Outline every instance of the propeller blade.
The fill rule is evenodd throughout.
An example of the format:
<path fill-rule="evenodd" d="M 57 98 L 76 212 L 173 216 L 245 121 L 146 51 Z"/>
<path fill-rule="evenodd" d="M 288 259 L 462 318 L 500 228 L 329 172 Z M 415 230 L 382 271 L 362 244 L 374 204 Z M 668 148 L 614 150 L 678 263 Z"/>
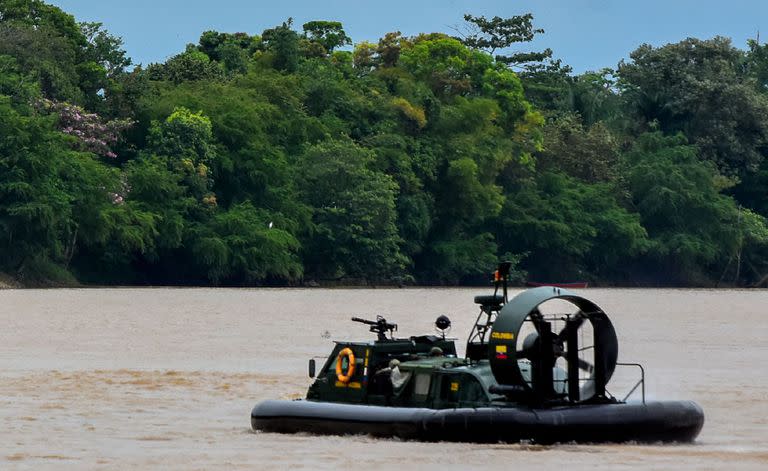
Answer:
<path fill-rule="evenodd" d="M 580 369 L 584 370 L 591 374 L 594 370 L 594 366 L 590 363 L 580 358 L 578 361 L 578 365 Z"/>

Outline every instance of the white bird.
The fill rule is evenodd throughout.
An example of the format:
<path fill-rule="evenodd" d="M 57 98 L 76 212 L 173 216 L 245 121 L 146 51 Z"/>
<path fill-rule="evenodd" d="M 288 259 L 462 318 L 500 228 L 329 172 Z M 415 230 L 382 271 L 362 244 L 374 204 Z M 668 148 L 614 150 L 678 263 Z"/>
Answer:
<path fill-rule="evenodd" d="M 269 229 L 272 229 L 274 224 L 272 223 L 274 222 L 270 222 L 268 226 Z"/>

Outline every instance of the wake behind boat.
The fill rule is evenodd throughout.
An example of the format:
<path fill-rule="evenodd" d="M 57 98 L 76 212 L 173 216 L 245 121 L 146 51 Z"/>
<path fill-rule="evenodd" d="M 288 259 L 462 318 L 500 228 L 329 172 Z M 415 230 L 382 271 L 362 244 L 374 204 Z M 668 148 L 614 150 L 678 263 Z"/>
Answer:
<path fill-rule="evenodd" d="M 509 300 L 506 292 L 510 263 L 502 263 L 495 275 L 496 286 L 493 295 L 474 297 L 480 309 L 462 358 L 457 356 L 454 340 L 446 338 L 452 322 L 444 315 L 434 323 L 439 334 L 395 339 L 396 325 L 379 316 L 375 321 L 352 318 L 369 326 L 378 339 L 372 342 L 338 342 L 316 376 L 314 360 L 310 360 L 310 376 L 316 378 L 303 401 L 264 401 L 251 410 L 252 429 L 268 432 L 334 434 L 367 434 L 408 439 L 472 442 L 515 442 L 526 439 L 539 443 L 566 442 L 690 442 L 696 439 L 704 423 L 703 410 L 692 401 L 645 401 L 644 369 L 639 364 L 618 362 L 618 339 L 609 317 L 595 303 L 564 289 L 546 286 L 528 290 Z M 636 368 L 640 376 L 634 387 L 621 400 L 606 389 L 617 367 Z M 551 303 L 567 304 L 576 310 L 565 313 L 551 313 Z M 640 396 L 638 402 L 626 402 L 634 393 Z"/>

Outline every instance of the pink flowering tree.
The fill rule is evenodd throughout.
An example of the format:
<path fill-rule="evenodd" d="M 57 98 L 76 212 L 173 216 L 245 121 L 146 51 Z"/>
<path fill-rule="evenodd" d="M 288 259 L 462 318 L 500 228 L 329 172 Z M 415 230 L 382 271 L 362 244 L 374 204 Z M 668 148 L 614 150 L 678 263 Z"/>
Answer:
<path fill-rule="evenodd" d="M 129 119 L 107 120 L 94 113 L 90 113 L 77 105 L 45 99 L 39 101 L 40 108 L 49 112 L 55 113 L 59 116 L 58 127 L 60 131 L 76 138 L 76 145 L 79 150 L 93 153 L 108 158 L 117 158 L 113 148 L 119 141 L 124 131 L 135 123 Z"/>

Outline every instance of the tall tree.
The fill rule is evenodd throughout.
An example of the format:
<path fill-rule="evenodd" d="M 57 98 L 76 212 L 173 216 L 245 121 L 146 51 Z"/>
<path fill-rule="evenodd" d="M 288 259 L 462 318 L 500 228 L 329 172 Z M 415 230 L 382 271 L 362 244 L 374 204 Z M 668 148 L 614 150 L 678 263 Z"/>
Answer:
<path fill-rule="evenodd" d="M 336 48 L 351 44 L 351 39 L 346 34 L 341 23 L 336 21 L 327 21 L 317 20 L 308 22 L 303 25 L 303 29 L 307 37 L 312 41 L 322 45 L 327 53 L 332 53 Z"/>
<path fill-rule="evenodd" d="M 602 122 L 585 127 L 579 115 L 566 114 L 554 119 L 550 119 L 544 129 L 544 140 L 543 149 L 537 155 L 538 168 L 544 170 L 554 170 L 564 172 L 568 175 L 590 183 L 615 181 L 619 175 L 619 144 L 617 140 Z"/>
<path fill-rule="evenodd" d="M 273 55 L 273 66 L 278 70 L 289 72 L 295 72 L 298 66 L 300 57 L 299 50 L 299 36 L 292 28 L 293 20 L 290 18 L 281 25 L 263 32 L 262 37 L 266 47 Z"/>
<path fill-rule="evenodd" d="M 523 15 L 506 18 L 495 16 L 489 20 L 483 16 L 464 15 L 464 20 L 470 24 L 470 30 L 463 40 L 464 44 L 471 48 L 483 50 L 494 56 L 498 62 L 514 66 L 523 66 L 533 62 L 537 63 L 552 57 L 552 50 L 548 48 L 540 52 L 517 52 L 507 55 L 495 55 L 496 51 L 506 49 L 515 44 L 529 42 L 533 40 L 536 34 L 544 33 L 543 29 L 533 27 L 533 15 L 529 13 Z"/>
<path fill-rule="evenodd" d="M 104 91 L 110 88 L 106 66 L 120 67 L 120 62 L 127 60 L 119 49 L 120 40 L 105 33 L 100 34 L 91 23 L 81 27 L 72 16 L 55 7 L 38 0 L 1 0 L 0 5 L 0 53 L 13 56 L 24 73 L 30 74 L 39 81 L 43 94 L 48 98 L 72 102 L 96 110 L 102 106 Z M 84 33 L 94 33 L 90 37 Z M 115 65 L 109 62 L 115 60 Z"/>
<path fill-rule="evenodd" d="M 666 137 L 657 132 L 641 136 L 634 148 L 626 157 L 626 177 L 633 202 L 649 235 L 650 240 L 649 253 L 651 265 L 645 267 L 659 280 L 670 282 L 699 283 L 707 279 L 716 278 L 725 267 L 728 258 L 736 249 L 740 240 L 739 211 L 734 199 L 719 192 L 728 184 L 728 180 L 719 175 L 714 164 L 698 157 L 696 147 L 688 145 L 684 135 Z"/>
<path fill-rule="evenodd" d="M 52 117 L 21 114 L 12 108 L 7 98 L 0 97 L 0 133 L 5 137 L 0 144 L 0 270 L 9 271 L 30 282 L 66 281 L 70 276 L 60 267 L 67 266 L 81 244 L 94 244 L 110 236 L 106 218 L 114 203 L 112 196 L 119 186 L 117 174 L 114 170 L 99 163 L 92 154 L 77 152 L 69 149 L 70 138 L 56 131 Z"/>
<path fill-rule="evenodd" d="M 530 179 L 524 179 L 508 189 L 496 230 L 502 251 L 526 254 L 522 264 L 534 279 L 550 280 L 587 279 L 591 276 L 614 280 L 631 280 L 628 260 L 640 255 L 647 249 L 647 235 L 638 216 L 623 207 L 612 184 L 602 182 L 585 183 L 558 171 L 544 170 Z"/>
<path fill-rule="evenodd" d="M 308 265 L 308 273 L 324 278 L 360 278 L 377 281 L 402 272 L 406 261 L 400 251 L 400 240 L 395 223 L 396 213 L 395 206 L 397 187 L 390 177 L 370 169 L 374 159 L 373 153 L 347 142 L 331 142 L 312 146 L 302 158 L 301 190 L 304 201 L 313 208 L 312 228 L 305 246 L 305 259 Z"/>
<path fill-rule="evenodd" d="M 80 24 L 81 30 L 87 42 L 86 49 L 84 53 L 85 58 L 102 66 L 106 71 L 108 78 L 115 78 L 125 72 L 126 68 L 130 66 L 132 62 L 123 48 L 123 42 L 122 38 L 112 35 L 104 28 L 102 23 L 94 22 L 85 22 Z"/>
<path fill-rule="evenodd" d="M 768 101 L 747 82 L 742 72 L 744 53 L 733 47 L 729 39 L 718 37 L 709 40 L 689 39 L 657 48 L 645 44 L 630 54 L 631 62 L 621 62 L 618 71 L 619 85 L 629 106 L 629 111 L 639 118 L 640 130 L 658 129 L 670 135 L 681 132 L 699 147 L 701 157 L 717 164 L 722 172 L 733 175 L 742 175 L 756 168 L 763 159 L 763 153 L 768 143 Z"/>

